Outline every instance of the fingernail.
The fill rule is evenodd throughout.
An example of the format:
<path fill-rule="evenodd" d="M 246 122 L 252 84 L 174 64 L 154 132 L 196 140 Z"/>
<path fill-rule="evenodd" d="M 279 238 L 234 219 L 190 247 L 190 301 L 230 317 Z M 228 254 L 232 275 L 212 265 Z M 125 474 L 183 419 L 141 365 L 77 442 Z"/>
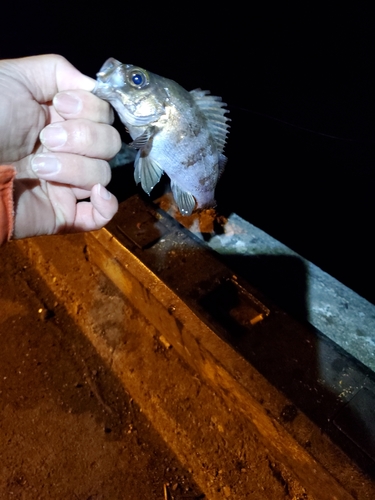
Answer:
<path fill-rule="evenodd" d="M 48 148 L 53 148 L 62 146 L 66 143 L 68 136 L 67 132 L 65 130 L 62 126 L 58 124 L 50 125 L 43 129 L 40 135 L 40 139 L 44 146 Z"/>
<path fill-rule="evenodd" d="M 82 100 L 74 94 L 67 92 L 61 92 L 54 97 L 53 102 L 55 109 L 59 112 L 70 114 L 77 114 L 82 109 L 83 105 Z"/>
<path fill-rule="evenodd" d="M 61 164 L 59 160 L 55 157 L 50 155 L 39 154 L 32 159 L 31 164 L 32 169 L 35 173 L 44 175 L 49 174 L 54 174 L 59 172 L 61 168 Z"/>
<path fill-rule="evenodd" d="M 110 199 L 112 195 L 111 194 L 105 187 L 100 184 L 98 184 L 98 192 L 101 198 L 105 199 L 103 200 L 108 200 Z"/>

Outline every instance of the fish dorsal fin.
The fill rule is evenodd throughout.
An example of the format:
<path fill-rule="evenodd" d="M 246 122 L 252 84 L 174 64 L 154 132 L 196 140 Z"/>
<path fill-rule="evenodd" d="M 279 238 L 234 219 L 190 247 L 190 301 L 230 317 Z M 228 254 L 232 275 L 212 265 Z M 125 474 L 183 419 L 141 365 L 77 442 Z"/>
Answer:
<path fill-rule="evenodd" d="M 229 127 L 228 122 L 231 120 L 224 115 L 229 111 L 225 109 L 226 103 L 222 102 L 220 97 L 210 95 L 209 91 L 204 91 L 200 89 L 196 89 L 189 92 L 198 106 L 207 119 L 209 129 L 217 144 L 219 153 L 223 152 L 226 142 L 227 136 L 229 132 Z"/>

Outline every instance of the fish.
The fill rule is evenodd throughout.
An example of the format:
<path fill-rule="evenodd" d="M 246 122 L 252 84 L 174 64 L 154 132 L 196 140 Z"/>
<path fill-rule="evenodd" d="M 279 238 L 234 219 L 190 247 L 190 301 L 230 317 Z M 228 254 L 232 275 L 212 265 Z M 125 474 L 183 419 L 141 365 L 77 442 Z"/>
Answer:
<path fill-rule="evenodd" d="M 216 184 L 226 165 L 227 159 L 223 153 L 229 131 L 226 103 L 219 97 L 211 95 L 209 91 L 198 89 L 188 91 L 174 81 L 160 76 L 134 65 L 124 64 L 113 58 L 109 58 L 97 74 L 97 81 L 93 93 L 111 104 L 132 138 L 131 146 L 138 150 L 134 162 L 134 179 L 137 184 L 141 183 L 143 190 L 149 195 L 164 173 L 169 177 L 173 197 L 182 215 L 191 215 L 193 211 L 216 206 L 215 195 Z"/>

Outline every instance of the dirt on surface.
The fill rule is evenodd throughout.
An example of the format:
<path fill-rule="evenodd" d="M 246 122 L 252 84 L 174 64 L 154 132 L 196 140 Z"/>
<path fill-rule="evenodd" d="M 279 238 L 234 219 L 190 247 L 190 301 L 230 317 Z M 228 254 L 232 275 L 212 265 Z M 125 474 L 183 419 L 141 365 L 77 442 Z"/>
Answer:
<path fill-rule="evenodd" d="M 168 484 L 172 491 L 198 498 L 200 493 L 189 472 L 183 468 L 105 364 L 67 316 L 62 307 L 56 306 L 53 312 L 45 307 L 45 298 L 35 292 L 37 277 L 13 243 L 1 249 L 2 271 L 0 275 L 0 332 L 1 338 L 0 363 L 0 499 L 80 499 L 84 500 L 119 499 L 164 499 L 164 484 Z M 78 275 L 75 287 L 80 285 Z"/>
<path fill-rule="evenodd" d="M 274 500 L 313 500 L 283 465 L 274 461 L 244 420 L 235 418 L 209 387 L 205 386 L 179 358 L 171 346 L 165 344 L 162 337 L 145 324 L 112 284 L 87 259 L 84 240 L 80 235 L 46 238 L 43 244 L 57 267 L 69 266 L 72 293 L 51 273 L 48 287 L 26 256 L 23 245 L 13 242 L 0 249 L 2 268 L 0 276 L 0 458 L 0 499 L 63 499 L 100 500 L 104 499 L 155 500 L 216 498 Z M 124 367 L 136 381 L 129 391 L 116 375 L 110 364 L 102 358 L 68 313 L 61 297 L 74 301 L 77 315 L 84 314 L 85 303 L 76 299 L 86 295 L 96 309 L 92 314 L 107 341 L 126 353 L 128 366 Z M 155 429 L 153 415 L 133 399 L 135 387 L 147 394 L 136 401 L 154 401 L 156 419 L 169 412 L 176 423 L 174 447 L 189 445 L 194 452 L 194 469 L 181 462 Z M 68 256 L 63 254 L 64 245 L 74 252 Z"/>

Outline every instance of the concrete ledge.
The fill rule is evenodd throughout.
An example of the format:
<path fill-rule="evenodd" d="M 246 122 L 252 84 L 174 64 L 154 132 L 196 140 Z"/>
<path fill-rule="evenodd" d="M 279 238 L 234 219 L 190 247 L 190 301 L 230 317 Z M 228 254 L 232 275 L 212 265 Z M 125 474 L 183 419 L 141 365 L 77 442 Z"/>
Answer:
<path fill-rule="evenodd" d="M 337 344 L 370 369 L 375 372 L 375 306 L 328 274 L 261 230 L 235 214 L 231 214 L 224 228 L 223 234 L 214 236 L 208 243 L 210 247 L 225 257 L 235 267 L 242 263 L 242 273 L 246 274 L 247 278 L 264 287 L 264 293 L 270 294 L 274 293 L 275 300 L 281 299 L 280 295 L 286 296 L 290 293 L 291 277 L 286 273 L 282 276 L 279 272 L 275 278 L 281 281 L 278 290 L 272 289 L 271 284 L 265 280 L 263 263 L 266 259 L 268 264 L 281 258 L 294 258 L 300 261 L 300 268 L 304 275 L 303 306 L 306 320 Z M 246 257 L 253 257 L 254 261 L 247 270 L 243 269 Z M 293 305 L 297 314 L 302 312 L 296 309 L 302 300 L 293 296 Z"/>

